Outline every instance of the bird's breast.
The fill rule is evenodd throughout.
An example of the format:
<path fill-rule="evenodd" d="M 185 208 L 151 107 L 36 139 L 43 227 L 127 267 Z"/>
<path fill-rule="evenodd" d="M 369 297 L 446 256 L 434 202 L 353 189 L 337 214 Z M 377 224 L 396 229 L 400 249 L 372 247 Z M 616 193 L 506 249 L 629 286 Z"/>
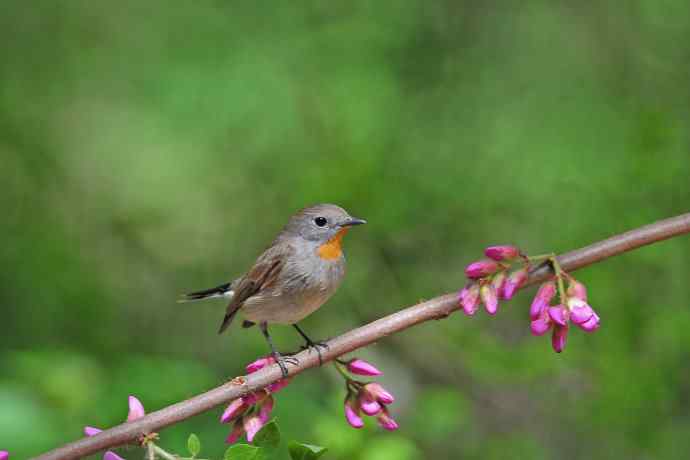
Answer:
<path fill-rule="evenodd" d="M 334 237 L 330 238 L 327 242 L 319 246 L 317 250 L 317 254 L 321 259 L 329 261 L 337 260 L 341 258 L 343 254 L 342 249 L 342 239 L 349 229 L 345 227 L 339 230 Z"/>

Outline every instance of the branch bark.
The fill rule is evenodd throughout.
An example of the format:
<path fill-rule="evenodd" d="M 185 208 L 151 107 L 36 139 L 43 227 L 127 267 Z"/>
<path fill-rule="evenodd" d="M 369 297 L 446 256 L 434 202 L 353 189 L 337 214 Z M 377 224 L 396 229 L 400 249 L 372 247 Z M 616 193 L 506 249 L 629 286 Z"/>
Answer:
<path fill-rule="evenodd" d="M 149 414 L 138 420 L 121 424 L 92 437 L 84 438 L 57 448 L 34 458 L 40 460 L 77 459 L 108 448 L 135 442 L 139 436 L 145 433 L 155 432 L 226 403 L 247 393 L 264 387 L 282 378 L 279 367 L 274 365 L 249 375 L 236 378 L 214 389 Z M 329 349 L 321 353 L 325 363 L 340 356 L 423 322 L 446 317 L 458 308 L 458 293 L 449 293 L 404 309 L 346 333 L 329 341 Z M 659 221 L 558 256 L 558 261 L 563 269 L 570 272 L 633 249 L 690 232 L 690 212 L 675 217 Z M 290 376 L 296 375 L 319 364 L 317 354 L 306 350 L 294 356 L 299 360 L 299 366 L 288 366 Z M 552 274 L 548 265 L 542 265 L 533 270 L 525 286 L 540 282 Z"/>

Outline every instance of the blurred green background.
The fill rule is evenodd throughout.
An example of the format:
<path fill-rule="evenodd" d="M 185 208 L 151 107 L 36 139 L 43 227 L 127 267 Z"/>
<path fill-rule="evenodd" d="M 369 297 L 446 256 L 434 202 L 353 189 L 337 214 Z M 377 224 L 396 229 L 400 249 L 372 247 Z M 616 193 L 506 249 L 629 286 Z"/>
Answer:
<path fill-rule="evenodd" d="M 690 4 L 685 0 L 639 0 L 627 2 L 479 1 L 137 2 L 5 0 L 0 18 L 0 264 L 0 445 L 19 460 L 80 437 L 83 425 L 109 427 L 125 419 L 127 394 L 136 394 L 151 411 L 222 383 L 268 349 L 258 331 L 232 327 L 228 335 L 216 335 L 225 303 L 175 304 L 179 293 L 213 286 L 243 273 L 296 209 L 317 202 L 336 202 L 370 223 L 347 235 L 348 276 L 334 299 L 302 324 L 316 338 L 330 337 L 416 302 L 463 286 L 463 267 L 490 244 L 513 242 L 531 254 L 569 250 L 651 221 L 687 211 L 690 200 Z M 305 373 L 277 397 L 276 411 L 285 437 L 328 446 L 328 459 L 383 460 L 429 458 L 498 459 L 676 459 L 690 452 L 690 241 L 686 236 L 636 251 L 579 272 L 602 319 L 602 328 L 591 336 L 574 329 L 563 355 L 552 353 L 548 339 L 530 336 L 527 310 L 534 288 L 522 293 L 494 318 L 456 316 L 415 327 L 357 353 L 385 371 L 381 382 L 398 396 L 392 410 L 402 429 L 388 434 L 371 424 L 359 432 L 348 427 L 342 413 L 343 385 L 331 367 Z M 220 457 L 228 427 L 217 424 L 220 409 L 162 431 L 162 446 L 181 454 L 189 432 L 199 433 L 205 456 Z M 301 341 L 290 327 L 274 327 L 275 340 L 284 351 L 297 348 Z M 142 458 L 138 450 L 124 450 L 124 458 Z"/>

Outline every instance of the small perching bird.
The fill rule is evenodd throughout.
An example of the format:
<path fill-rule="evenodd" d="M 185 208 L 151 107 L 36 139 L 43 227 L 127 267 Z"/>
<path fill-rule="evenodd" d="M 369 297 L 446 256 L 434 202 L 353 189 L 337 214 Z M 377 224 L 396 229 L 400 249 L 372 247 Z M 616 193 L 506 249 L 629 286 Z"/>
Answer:
<path fill-rule="evenodd" d="M 209 289 L 186 294 L 181 301 L 191 301 L 222 297 L 229 298 L 229 303 L 218 333 L 226 330 L 239 311 L 244 317 L 243 328 L 258 324 L 270 347 L 273 356 L 281 368 L 283 375 L 287 376 L 286 362 L 296 363 L 294 358 L 284 357 L 276 350 L 268 330 L 268 324 L 291 324 L 306 341 L 306 346 L 317 348 L 324 345 L 312 341 L 297 324 L 301 320 L 319 308 L 334 294 L 345 274 L 345 259 L 341 245 L 343 237 L 352 226 L 364 224 L 365 220 L 350 216 L 344 209 L 332 204 L 319 204 L 302 209 L 294 214 L 269 247 L 259 257 L 247 273 L 231 282 Z"/>

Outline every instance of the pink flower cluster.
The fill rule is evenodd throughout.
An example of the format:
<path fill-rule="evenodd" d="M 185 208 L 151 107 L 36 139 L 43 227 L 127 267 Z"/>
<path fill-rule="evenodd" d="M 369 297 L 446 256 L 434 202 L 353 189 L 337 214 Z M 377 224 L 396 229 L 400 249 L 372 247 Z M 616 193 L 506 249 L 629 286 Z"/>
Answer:
<path fill-rule="evenodd" d="M 8 460 L 9 458 L 9 453 L 10 452 L 2 450 L 4 451 L 0 451 L 0 460 Z"/>
<path fill-rule="evenodd" d="M 567 274 L 569 285 L 564 299 L 562 298 L 560 304 L 554 306 L 550 305 L 556 293 L 556 282 L 550 281 L 541 285 L 533 301 L 530 309 L 531 325 L 531 330 L 534 335 L 539 336 L 543 335 L 552 328 L 552 348 L 558 353 L 562 352 L 565 346 L 570 322 L 587 332 L 593 332 L 600 327 L 600 318 L 587 301 L 587 294 L 585 286 Z"/>
<path fill-rule="evenodd" d="M 233 428 L 226 439 L 226 443 L 234 443 L 245 434 L 248 442 L 252 442 L 256 434 L 268 421 L 274 405 L 274 399 L 272 394 L 277 392 L 289 384 L 290 379 L 286 378 L 277 381 L 264 389 L 243 396 L 232 401 L 221 415 L 220 422 L 224 424 L 234 422 Z M 274 358 L 269 356 L 260 358 L 246 366 L 246 372 L 253 373 L 276 362 Z"/>
<path fill-rule="evenodd" d="M 487 314 L 494 315 L 498 312 L 499 300 L 510 300 L 528 278 L 529 263 L 522 255 L 519 249 L 513 246 L 502 245 L 487 247 L 484 254 L 489 258 L 468 264 L 465 270 L 466 276 L 472 280 L 469 284 L 462 289 L 459 295 L 459 303 L 465 314 L 470 316 L 475 314 L 480 304 L 484 304 Z M 516 259 L 520 260 L 523 266 L 509 273 L 512 263 Z"/>
<path fill-rule="evenodd" d="M 353 428 L 360 428 L 365 425 L 361 416 L 363 414 L 376 417 L 379 425 L 383 428 L 390 431 L 396 430 L 398 426 L 397 422 L 390 416 L 386 406 L 394 402 L 394 398 L 392 394 L 376 382 L 362 384 L 356 392 L 349 392 L 344 404 L 345 415 L 348 422 Z"/>
<path fill-rule="evenodd" d="M 484 252 L 487 259 L 471 263 L 465 269 L 465 274 L 472 281 L 459 292 L 459 303 L 466 315 L 474 315 L 480 304 L 484 304 L 486 311 L 491 315 L 497 314 L 499 299 L 508 300 L 512 298 L 520 287 L 527 281 L 530 267 L 530 260 L 548 260 L 555 272 L 554 279 L 541 285 L 530 307 L 531 330 L 534 335 L 540 336 L 552 329 L 552 347 L 559 354 L 565 347 L 570 322 L 587 332 L 592 332 L 599 328 L 600 318 L 587 302 L 587 294 L 585 286 L 561 269 L 554 254 L 529 258 L 515 246 L 501 245 L 486 248 Z M 519 262 L 522 266 L 508 273 L 515 262 Z M 559 301 L 558 305 L 550 305 L 558 293 Z M 568 288 L 564 292 L 564 284 L 567 280 Z"/>
<path fill-rule="evenodd" d="M 126 421 L 129 422 L 136 420 L 145 416 L 145 410 L 141 402 L 134 396 L 129 395 L 128 402 L 129 409 Z M 101 432 L 102 430 L 96 427 L 86 426 L 83 433 L 87 436 L 94 436 Z M 106 451 L 103 457 L 103 460 L 125 460 L 121 457 L 112 451 Z M 0 456 L 0 460 L 3 460 Z"/>
<path fill-rule="evenodd" d="M 347 422 L 353 427 L 359 429 L 365 425 L 361 415 L 375 416 L 380 426 L 387 430 L 392 431 L 398 429 L 398 424 L 390 415 L 387 406 L 394 402 L 394 396 L 378 383 L 374 382 L 365 383 L 348 378 L 346 379 L 347 393 L 344 404 L 344 409 Z M 383 374 L 375 366 L 361 359 L 354 359 L 345 363 L 347 369 L 351 374 L 367 376 L 377 376 Z"/>

